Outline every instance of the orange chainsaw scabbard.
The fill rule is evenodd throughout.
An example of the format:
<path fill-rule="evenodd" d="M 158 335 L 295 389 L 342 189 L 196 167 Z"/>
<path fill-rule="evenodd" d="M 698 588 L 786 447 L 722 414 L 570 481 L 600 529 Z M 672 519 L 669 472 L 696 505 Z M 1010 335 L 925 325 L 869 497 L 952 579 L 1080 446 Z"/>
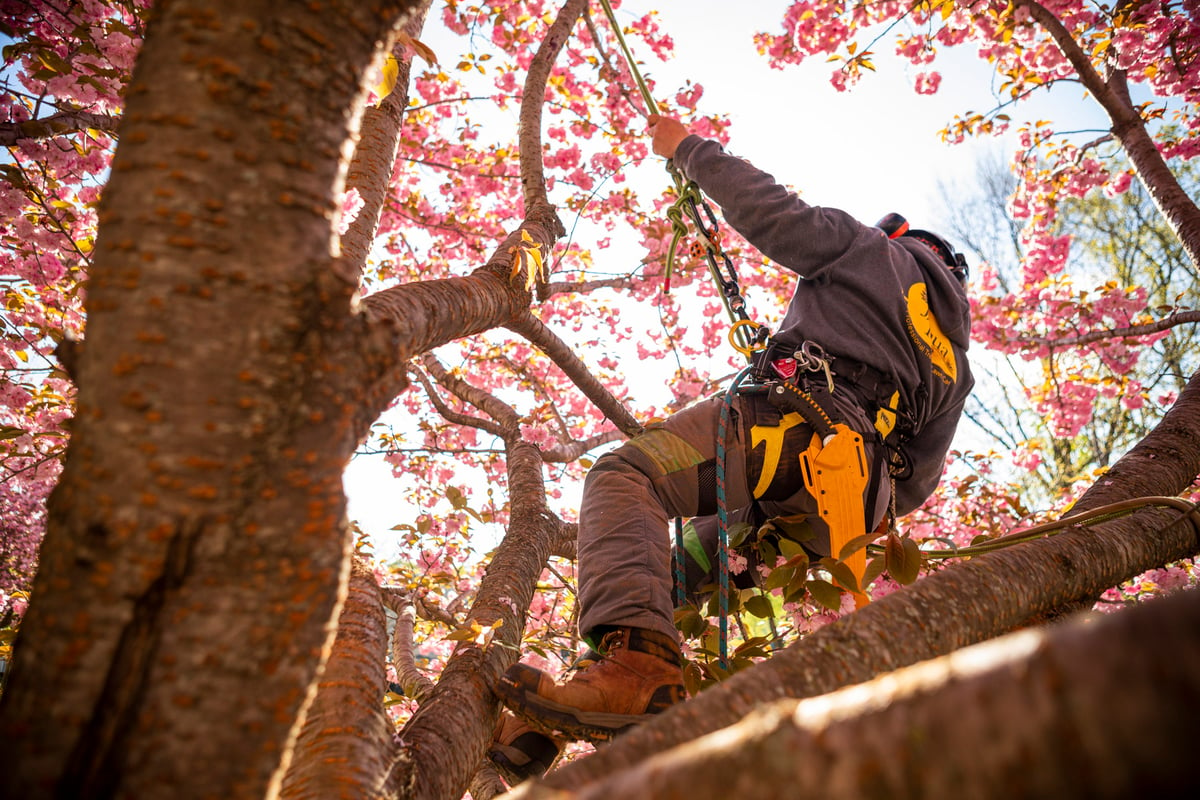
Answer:
<path fill-rule="evenodd" d="M 846 543 L 865 534 L 865 512 L 863 494 L 870 478 L 861 435 L 840 422 L 834 425 L 835 433 L 823 443 L 815 434 L 808 449 L 800 455 L 802 472 L 806 488 L 816 501 L 821 519 L 825 521 L 830 531 L 831 556 L 837 559 Z M 856 578 L 860 588 L 842 587 L 853 594 L 857 608 L 866 605 L 869 601 L 861 586 L 866 567 L 865 545 L 846 557 L 844 561 Z"/>

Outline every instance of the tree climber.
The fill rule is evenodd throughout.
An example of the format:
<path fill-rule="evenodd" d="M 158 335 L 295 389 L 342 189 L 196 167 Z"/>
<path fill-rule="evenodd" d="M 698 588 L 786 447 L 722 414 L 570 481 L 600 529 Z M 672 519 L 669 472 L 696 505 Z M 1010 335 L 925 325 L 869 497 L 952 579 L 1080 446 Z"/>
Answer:
<path fill-rule="evenodd" d="M 970 323 L 965 260 L 938 236 L 908 227 L 894 214 L 875 227 L 863 225 L 840 210 L 811 206 L 749 163 L 726 153 L 718 143 L 692 134 L 675 118 L 650 116 L 653 152 L 668 159 L 719 205 L 727 222 L 770 259 L 800 276 L 782 322 L 767 351 L 756 354 L 755 385 L 734 395 L 725 432 L 725 499 L 727 508 L 766 516 L 811 515 L 817 539 L 804 543 L 818 555 L 830 555 L 829 528 L 820 525 L 824 507 L 806 488 L 811 457 L 832 439 L 832 423 L 853 439 L 852 458 L 860 472 L 853 499 L 859 533 L 876 530 L 887 514 L 904 515 L 919 507 L 935 488 L 973 380 L 966 356 Z M 545 771 L 559 752 L 561 739 L 603 741 L 685 699 L 679 636 L 674 626 L 668 521 L 672 517 L 701 517 L 716 513 L 718 422 L 725 397 L 717 395 L 669 417 L 598 460 L 584 482 L 578 540 L 580 631 L 592 648 L 563 683 L 523 663 L 508 669 L 495 691 L 520 720 L 509 717 L 491 757 L 526 777 Z"/>

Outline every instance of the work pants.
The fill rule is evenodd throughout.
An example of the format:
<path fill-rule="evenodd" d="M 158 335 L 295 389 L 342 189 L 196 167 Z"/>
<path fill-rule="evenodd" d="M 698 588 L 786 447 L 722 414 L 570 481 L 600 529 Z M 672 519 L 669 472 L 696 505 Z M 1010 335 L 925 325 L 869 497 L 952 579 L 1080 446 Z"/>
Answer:
<path fill-rule="evenodd" d="M 712 515 L 717 511 L 716 461 L 718 424 L 725 398 L 722 393 L 649 426 L 643 433 L 598 459 L 586 478 L 581 505 L 578 542 L 580 629 L 584 636 L 599 626 L 639 627 L 677 637 L 673 619 L 670 518 Z M 818 505 L 804 487 L 799 466 L 800 454 L 809 448 L 813 433 L 806 423 L 789 428 L 777 453 L 770 440 L 750 448 L 751 427 L 766 429 L 778 424 L 784 415 L 761 393 L 738 393 L 734 398 L 725 432 L 725 505 L 736 515 L 751 507 L 753 489 L 761 490 L 758 504 L 767 517 L 815 513 Z M 876 451 L 881 446 L 870 421 L 849 392 L 840 389 L 833 394 L 831 416 L 862 434 L 867 465 L 883 463 Z M 873 530 L 887 508 L 888 481 L 875 474 L 864 492 L 865 525 Z M 815 524 L 824 534 L 805 546 L 828 555 L 828 530 Z M 762 489 L 764 467 L 773 480 Z"/>

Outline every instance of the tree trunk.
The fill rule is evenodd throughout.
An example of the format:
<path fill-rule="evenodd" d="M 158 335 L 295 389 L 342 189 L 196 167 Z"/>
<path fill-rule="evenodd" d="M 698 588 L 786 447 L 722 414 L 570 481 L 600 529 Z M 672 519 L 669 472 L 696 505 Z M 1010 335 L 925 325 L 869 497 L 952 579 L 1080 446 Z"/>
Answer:
<path fill-rule="evenodd" d="M 352 286 L 331 272 L 331 220 L 341 183 L 340 155 L 361 113 L 360 77 L 412 0 L 332 0 L 282 6 L 262 0 L 166 3 L 152 24 L 129 87 L 120 146 L 100 213 L 100 235 L 88 287 L 88 331 L 77 373 L 78 405 L 64 472 L 53 495 L 31 610 L 25 619 L 0 722 L 9 767 L 0 772 L 0 796 L 263 798 L 277 777 L 329 640 L 348 564 L 342 473 L 358 439 L 352 410 L 380 402 L 348 368 L 368 365 L 377 377 L 397 355 L 391 338 L 371 333 L 350 310 Z"/>
<path fill-rule="evenodd" d="M 1194 793 L 1194 710 L 1200 698 L 1200 589 L 1126 610 L 1100 620 L 1089 618 L 1027 631 L 965 649 L 823 697 L 780 701 L 763 707 L 730 728 L 646 760 L 635 767 L 597 780 L 574 794 L 532 786 L 514 794 L 514 800 L 540 798 L 725 800 L 733 796 L 768 800 L 815 796 L 828 800 L 963 797 L 1002 800 L 1013 797 L 1072 798 L 1184 797 Z"/>
<path fill-rule="evenodd" d="M 1197 554 L 1200 550 L 1196 526 L 1179 512 L 1149 509 L 1132 515 L 1012 547 L 955 564 L 819 630 L 762 663 L 740 673 L 623 736 L 590 757 L 571 763 L 545 780 L 553 788 L 577 788 L 638 763 L 648 756 L 733 724 L 762 704 L 784 697 L 812 697 L 1000 635 L 1059 608 L 1096 597 L 1107 588 L 1147 570 Z M 1081 509 L 1096 507 L 1096 497 L 1108 502 L 1146 495 L 1174 495 L 1188 487 L 1200 470 L 1200 373 L 1196 374 L 1158 427 L 1126 456 L 1076 504 Z"/>

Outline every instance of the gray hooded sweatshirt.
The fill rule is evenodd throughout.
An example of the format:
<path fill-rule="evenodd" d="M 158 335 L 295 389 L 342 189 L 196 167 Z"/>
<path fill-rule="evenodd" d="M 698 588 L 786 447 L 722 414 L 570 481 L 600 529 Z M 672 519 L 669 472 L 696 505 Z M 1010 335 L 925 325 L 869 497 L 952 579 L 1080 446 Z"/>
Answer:
<path fill-rule="evenodd" d="M 794 344 L 808 339 L 821 345 L 827 353 L 860 361 L 890 376 L 899 389 L 899 411 L 911 420 L 911 435 L 903 449 L 912 468 L 910 476 L 896 481 L 896 511 L 900 516 L 914 510 L 933 492 L 943 472 L 944 461 L 973 381 L 966 354 L 970 329 L 970 307 L 964 288 L 937 255 L 927 245 L 907 237 L 891 240 L 879 229 L 864 225 L 840 210 L 809 205 L 745 160 L 727 154 L 718 143 L 691 135 L 680 144 L 673 159 L 677 167 L 719 205 L 728 223 L 771 260 L 800 276 L 775 339 Z"/>

